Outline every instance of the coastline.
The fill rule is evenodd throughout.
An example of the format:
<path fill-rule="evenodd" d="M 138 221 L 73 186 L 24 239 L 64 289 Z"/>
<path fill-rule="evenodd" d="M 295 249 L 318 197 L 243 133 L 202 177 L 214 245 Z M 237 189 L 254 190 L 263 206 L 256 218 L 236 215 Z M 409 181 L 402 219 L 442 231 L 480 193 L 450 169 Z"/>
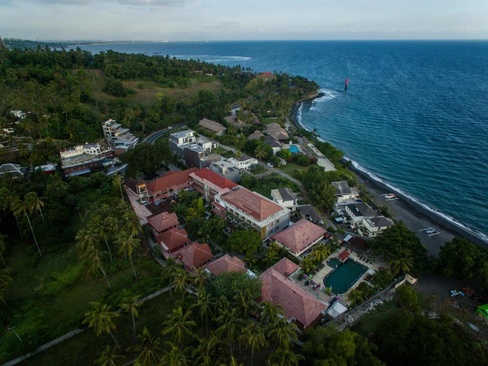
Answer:
<path fill-rule="evenodd" d="M 370 194 L 375 202 L 379 207 L 383 206 L 387 207 L 392 218 L 398 221 L 403 221 L 410 230 L 414 231 L 428 251 L 429 255 L 438 256 L 440 249 L 445 243 L 451 241 L 455 236 L 464 237 L 480 247 L 488 249 L 488 243 L 470 231 L 449 221 L 448 219 L 434 213 L 423 206 L 407 197 L 399 192 L 393 191 L 393 193 L 400 199 L 388 201 L 382 195 L 392 192 L 392 189 L 384 184 L 374 179 L 364 172 L 359 170 L 351 164 L 348 169 L 354 173 L 359 183 L 363 185 Z M 303 103 L 320 97 L 320 92 L 312 97 L 296 102 L 293 106 L 289 119 L 297 129 L 306 128 L 297 120 L 298 112 Z M 422 229 L 433 227 L 440 231 L 440 234 L 433 236 L 428 236 Z"/>

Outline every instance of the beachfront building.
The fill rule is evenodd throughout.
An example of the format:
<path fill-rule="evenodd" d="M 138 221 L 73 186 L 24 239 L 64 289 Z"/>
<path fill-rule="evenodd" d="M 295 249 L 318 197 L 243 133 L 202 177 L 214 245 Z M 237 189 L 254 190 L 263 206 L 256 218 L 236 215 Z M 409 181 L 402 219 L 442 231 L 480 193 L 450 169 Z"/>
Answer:
<path fill-rule="evenodd" d="M 291 226 L 279 232 L 271 237 L 276 243 L 287 249 L 293 256 L 298 257 L 320 242 L 324 240 L 327 231 L 319 226 L 305 219 L 302 219 Z"/>
<path fill-rule="evenodd" d="M 394 225 L 392 220 L 383 216 L 376 216 L 372 218 L 367 218 L 363 219 L 362 224 L 358 228 L 359 233 L 362 235 L 367 236 L 372 238 L 383 232 L 386 229 Z"/>
<path fill-rule="evenodd" d="M 203 197 L 205 201 L 209 202 L 213 201 L 215 196 L 224 194 L 230 192 L 234 188 L 238 186 L 237 184 L 221 176 L 213 171 L 206 168 L 197 170 L 189 174 L 190 177 L 193 181 L 192 187 Z"/>
<path fill-rule="evenodd" d="M 289 136 L 288 132 L 277 123 L 271 123 L 266 126 L 266 130 L 265 132 L 274 139 L 279 141 L 281 142 L 285 142 L 289 140 Z"/>
<path fill-rule="evenodd" d="M 221 136 L 226 130 L 226 128 L 221 124 L 217 122 L 210 120 L 206 118 L 204 118 L 199 121 L 199 126 L 208 131 L 214 133 L 218 136 Z"/>
<path fill-rule="evenodd" d="M 124 152 L 136 146 L 140 139 L 133 135 L 128 128 L 125 128 L 114 120 L 110 119 L 102 123 L 102 127 L 105 139 L 114 149 L 120 153 Z"/>
<path fill-rule="evenodd" d="M 265 141 L 265 143 L 271 147 L 273 152 L 273 154 L 275 154 L 280 151 L 281 151 L 283 145 L 282 144 L 282 143 L 275 138 L 271 136 L 266 136 Z"/>
<path fill-rule="evenodd" d="M 226 220 L 231 228 L 236 228 L 243 229 L 252 228 L 258 232 L 263 240 L 280 231 L 288 226 L 289 222 L 290 211 L 286 208 L 257 193 L 250 191 L 243 187 L 239 186 L 234 188 L 228 193 L 216 195 L 213 204 L 213 212 Z"/>
<path fill-rule="evenodd" d="M 99 171 L 114 164 L 114 151 L 109 148 L 104 148 L 99 144 L 86 144 L 68 148 L 60 151 L 61 165 L 64 176 L 74 176 L 86 174 L 93 172 Z"/>
<path fill-rule="evenodd" d="M 286 187 L 282 188 L 280 188 L 271 190 L 271 194 L 273 201 L 291 210 L 292 211 L 294 211 L 298 205 L 298 199 L 297 197 L 292 190 Z"/>
<path fill-rule="evenodd" d="M 264 139 L 265 135 L 261 132 L 258 130 L 256 130 L 247 137 L 247 140 L 251 141 L 254 140 L 259 140 Z"/>
<path fill-rule="evenodd" d="M 302 329 L 315 325 L 321 320 L 328 305 L 328 304 L 304 289 L 289 278 L 301 268 L 287 258 L 284 258 L 268 269 L 259 276 L 262 282 L 262 290 L 261 302 L 269 301 L 276 305 L 281 306 L 286 317 L 289 321 L 293 321 Z"/>
<path fill-rule="evenodd" d="M 337 205 L 343 205 L 347 203 L 352 203 L 359 199 L 359 193 L 354 187 L 350 187 L 347 181 L 336 181 L 331 183 L 335 190 L 336 201 Z"/>
<path fill-rule="evenodd" d="M 242 170 L 248 170 L 254 165 L 260 164 L 256 158 L 247 156 L 245 155 L 241 155 L 240 157 L 236 158 L 230 158 L 228 161 L 234 165 L 237 169 Z"/>
<path fill-rule="evenodd" d="M 376 213 L 370 206 L 363 202 L 357 202 L 357 203 L 345 205 L 345 212 L 349 219 L 349 223 L 352 228 L 358 228 L 362 223 L 364 219 L 369 218 L 374 218 L 376 215 Z"/>

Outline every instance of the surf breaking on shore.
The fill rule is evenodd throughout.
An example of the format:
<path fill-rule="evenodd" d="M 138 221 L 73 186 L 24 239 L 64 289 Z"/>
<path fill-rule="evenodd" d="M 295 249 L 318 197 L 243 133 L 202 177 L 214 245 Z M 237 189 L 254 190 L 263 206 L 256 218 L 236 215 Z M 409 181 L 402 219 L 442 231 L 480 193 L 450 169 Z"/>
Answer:
<path fill-rule="evenodd" d="M 410 194 L 388 182 L 350 158 L 344 155 L 344 159 L 351 162 L 350 170 L 364 178 L 379 188 L 385 190 L 393 192 L 405 202 L 413 209 L 429 217 L 434 222 L 446 229 L 466 238 L 479 245 L 484 246 L 488 246 L 488 235 L 459 221 L 452 217 L 437 209 L 430 204 L 423 202 Z M 299 102 L 294 105 L 290 118 L 297 128 L 302 128 L 312 133 L 312 130 L 304 125 L 302 112 L 304 103 L 311 103 L 315 99 L 325 97 L 322 91 L 313 98 Z M 320 141 L 326 141 L 318 135 L 317 139 Z"/>

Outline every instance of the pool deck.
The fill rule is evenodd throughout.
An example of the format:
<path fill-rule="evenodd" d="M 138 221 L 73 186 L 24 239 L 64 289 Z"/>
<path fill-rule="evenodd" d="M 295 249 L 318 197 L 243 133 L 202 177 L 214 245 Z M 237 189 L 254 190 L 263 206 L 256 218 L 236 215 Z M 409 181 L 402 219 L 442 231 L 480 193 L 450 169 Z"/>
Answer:
<path fill-rule="evenodd" d="M 360 255 L 350 250 L 340 247 L 326 259 L 321 263 L 325 266 L 313 276 L 312 280 L 322 286 L 318 290 L 318 292 L 324 294 L 331 300 L 335 294 L 331 296 L 326 294 L 321 290 L 323 287 L 323 280 L 328 274 L 335 270 L 327 265 L 327 261 L 331 258 L 337 257 L 342 251 L 347 250 L 350 254 L 349 258 L 365 266 L 369 269 L 376 271 L 378 271 L 381 266 L 376 263 L 376 262 L 369 260 L 364 255 Z M 367 270 L 353 285 L 348 291 L 344 294 L 339 295 L 344 302 L 344 299 L 347 303 L 347 295 L 350 290 L 356 288 L 364 279 L 367 276 L 368 272 Z M 362 257 L 363 259 L 359 258 Z"/>

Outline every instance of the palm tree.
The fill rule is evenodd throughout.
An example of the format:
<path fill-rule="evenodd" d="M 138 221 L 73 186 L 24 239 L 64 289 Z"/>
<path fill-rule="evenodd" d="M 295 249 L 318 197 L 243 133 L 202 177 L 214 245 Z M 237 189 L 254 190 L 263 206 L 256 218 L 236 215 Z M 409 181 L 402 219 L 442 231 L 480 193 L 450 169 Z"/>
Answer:
<path fill-rule="evenodd" d="M 116 366 L 121 364 L 121 362 L 125 357 L 119 354 L 120 349 L 118 346 L 114 346 L 106 345 L 105 349 L 104 350 L 100 355 L 100 357 L 93 363 L 95 363 L 101 366 Z"/>
<path fill-rule="evenodd" d="M 19 216 L 24 215 L 24 216 L 27 220 L 28 223 L 31 230 L 32 235 L 34 239 L 35 244 L 40 255 L 42 258 L 42 253 L 39 246 L 30 220 L 29 215 L 31 208 L 26 201 L 22 201 L 18 198 L 17 198 L 13 201 L 12 206 L 12 208 L 15 216 Z"/>
<path fill-rule="evenodd" d="M 242 326 L 242 320 L 237 309 L 235 307 L 230 309 L 226 308 L 222 309 L 221 314 L 215 320 L 221 325 L 216 331 L 216 335 L 223 338 L 227 340 L 229 347 L 230 353 L 232 356 L 232 346 L 234 339 L 236 339 L 240 333 Z"/>
<path fill-rule="evenodd" d="M 149 366 L 158 364 L 161 357 L 161 338 L 153 338 L 148 329 L 144 327 L 141 335 L 137 336 L 141 339 L 141 344 L 134 345 L 131 349 L 134 351 L 140 353 L 136 359 L 134 364 L 138 366 Z"/>
<path fill-rule="evenodd" d="M 12 280 L 8 267 L 0 270 L 0 299 L 6 306 L 7 304 L 5 300 L 5 290 Z"/>
<path fill-rule="evenodd" d="M 252 292 L 249 288 L 242 289 L 235 297 L 234 299 L 236 302 L 241 311 L 242 316 L 245 317 L 249 315 L 251 313 L 252 309 L 256 304 Z"/>
<path fill-rule="evenodd" d="M 165 351 L 160 364 L 167 366 L 186 366 L 190 363 L 187 355 L 190 349 L 186 348 L 182 350 L 176 345 L 170 342 L 166 342 L 166 344 L 170 349 Z"/>
<path fill-rule="evenodd" d="M 165 261 L 165 265 L 162 271 L 161 276 L 162 274 L 163 279 L 167 279 L 169 280 L 170 292 L 170 296 L 172 299 L 172 287 L 174 286 L 175 274 L 183 270 L 184 271 L 180 263 L 176 262 L 177 261 L 173 258 L 169 258 Z"/>
<path fill-rule="evenodd" d="M 351 304 L 356 305 L 362 303 L 364 300 L 364 295 L 361 290 L 355 289 L 351 289 L 353 290 L 350 290 L 347 296 L 348 296 L 348 299 Z"/>
<path fill-rule="evenodd" d="M 184 313 L 182 307 L 178 306 L 177 308 L 173 309 L 172 314 L 168 318 L 163 324 L 164 328 L 162 332 L 162 335 L 171 337 L 173 342 L 181 346 L 186 338 L 190 337 L 192 334 L 192 328 L 196 327 L 196 322 L 190 319 L 192 314 L 190 310 Z"/>
<path fill-rule="evenodd" d="M 88 229 L 80 229 L 76 235 L 75 239 L 77 243 L 77 247 L 80 252 L 85 252 L 91 248 L 93 247 L 97 247 L 98 245 L 98 239 L 94 232 Z"/>
<path fill-rule="evenodd" d="M 5 243 L 7 236 L 2 234 L 0 234 L 0 258 L 2 261 L 5 268 L 7 267 L 5 260 L 3 256 L 3 253 L 5 253 L 6 249 Z"/>
<path fill-rule="evenodd" d="M 209 337 L 203 337 L 199 339 L 199 342 L 193 353 L 193 356 L 195 364 L 205 366 L 212 366 L 217 364 L 217 360 L 221 358 L 220 348 L 222 344 L 221 340 L 213 334 Z"/>
<path fill-rule="evenodd" d="M 137 216 L 133 210 L 129 208 L 125 202 L 122 199 L 117 206 L 117 210 L 120 210 L 120 212 L 123 212 L 122 219 L 119 224 L 120 228 L 120 231 L 124 231 L 133 236 L 136 237 L 142 229 L 141 225 Z"/>
<path fill-rule="evenodd" d="M 94 246 L 90 246 L 82 255 L 82 259 L 87 260 L 89 265 L 89 270 L 93 275 L 98 269 L 102 273 L 107 283 L 110 290 L 112 289 L 111 285 L 109 281 L 106 273 L 103 266 L 103 256 L 107 253 L 100 250 Z"/>
<path fill-rule="evenodd" d="M 197 316 L 198 316 L 202 323 L 205 323 L 207 337 L 209 332 L 208 329 L 208 323 L 213 313 L 213 309 L 215 304 L 214 298 L 206 293 L 206 291 L 202 288 L 198 293 L 198 297 L 197 302 L 190 307 L 191 310 L 196 309 Z"/>
<path fill-rule="evenodd" d="M 202 290 L 204 285 L 207 278 L 207 273 L 204 268 L 199 268 L 193 273 L 192 274 L 191 279 L 193 284 L 197 286 L 198 291 L 200 291 Z"/>
<path fill-rule="evenodd" d="M 37 192 L 30 192 L 25 195 L 25 200 L 30 209 L 31 213 L 33 211 L 40 212 L 43 223 L 44 222 L 44 218 L 42 208 L 44 206 L 44 202 L 40 199 L 36 193 Z"/>
<path fill-rule="evenodd" d="M 270 364 L 278 366 L 298 366 L 301 361 L 306 359 L 302 355 L 295 352 L 289 348 L 279 348 L 274 351 L 271 355 L 269 359 Z"/>
<path fill-rule="evenodd" d="M 319 263 L 325 260 L 330 254 L 330 248 L 324 245 L 317 245 L 311 254 L 312 260 L 317 263 Z"/>
<path fill-rule="evenodd" d="M 300 265 L 304 272 L 308 274 L 309 273 L 315 268 L 315 265 L 313 261 L 310 257 L 305 257 L 300 263 Z"/>
<path fill-rule="evenodd" d="M 263 330 L 259 325 L 252 321 L 248 321 L 247 326 L 242 329 L 242 332 L 238 340 L 244 342 L 245 345 L 251 349 L 251 365 L 253 365 L 254 357 L 254 353 L 265 347 L 267 343 Z"/>
<path fill-rule="evenodd" d="M 297 336 L 298 328 L 296 324 L 287 320 L 285 317 L 278 317 L 275 322 L 269 324 L 269 329 L 268 336 L 271 340 L 275 342 L 275 348 L 280 348 L 285 349 L 290 347 L 290 343 L 297 340 Z"/>
<path fill-rule="evenodd" d="M 186 292 L 187 293 L 190 278 L 189 277 L 186 271 L 182 268 L 181 269 L 174 273 L 175 292 L 179 293 L 183 298 Z"/>
<path fill-rule="evenodd" d="M 270 301 L 265 301 L 260 304 L 261 311 L 260 316 L 261 320 L 261 324 L 264 326 L 268 326 L 268 324 L 273 323 L 277 320 L 279 316 L 284 316 L 282 310 L 279 306 L 275 304 Z"/>
<path fill-rule="evenodd" d="M 401 273 L 405 273 L 411 270 L 413 266 L 413 257 L 410 251 L 407 248 L 401 247 L 395 250 L 391 255 L 389 259 L 390 268 L 394 276 Z"/>
<path fill-rule="evenodd" d="M 264 144 L 259 144 L 256 148 L 254 152 L 255 156 L 258 160 L 259 161 L 263 160 L 261 159 L 267 156 L 267 152 L 266 145 Z"/>
<path fill-rule="evenodd" d="M 120 189 L 121 199 L 124 200 L 124 197 L 122 187 L 123 179 L 121 175 L 117 174 L 113 177 L 112 183 L 114 187 Z"/>
<path fill-rule="evenodd" d="M 93 220 L 91 220 L 88 226 L 88 230 L 95 234 L 99 238 L 104 240 L 110 257 L 111 262 L 113 265 L 113 258 L 111 249 L 107 239 L 108 239 L 107 231 L 109 231 L 106 226 L 114 222 L 115 218 L 108 216 L 110 217 L 100 217 L 102 218 L 97 217 Z"/>
<path fill-rule="evenodd" d="M 136 324 L 135 319 L 139 317 L 139 313 L 137 308 L 141 305 L 141 303 L 138 296 L 134 296 L 132 297 L 127 299 L 121 304 L 121 308 L 126 312 L 130 313 L 131 315 L 134 334 L 134 337 L 136 337 Z"/>
<path fill-rule="evenodd" d="M 112 332 L 116 327 L 113 321 L 120 314 L 116 312 L 110 311 L 110 306 L 96 302 L 90 302 L 92 309 L 84 314 L 85 318 L 81 324 L 88 324 L 88 327 L 93 328 L 98 338 L 101 333 L 109 333 L 116 345 L 119 345 Z"/>
<path fill-rule="evenodd" d="M 22 238 L 22 234 L 18 220 L 18 216 L 15 213 L 13 208 L 13 204 L 16 200 L 16 196 L 13 191 L 5 187 L 1 187 L 3 188 L 0 188 L 0 208 L 4 211 L 10 210 L 12 212 L 16 222 L 18 229 L 20 237 Z"/>
<path fill-rule="evenodd" d="M 124 253 L 125 257 L 129 257 L 130 262 L 132 267 L 134 278 L 136 279 L 138 278 L 135 269 L 132 258 L 132 254 L 136 248 L 140 245 L 140 240 L 135 238 L 131 235 L 127 236 L 127 233 L 121 233 L 117 238 L 115 242 L 119 247 L 119 253 Z"/>

